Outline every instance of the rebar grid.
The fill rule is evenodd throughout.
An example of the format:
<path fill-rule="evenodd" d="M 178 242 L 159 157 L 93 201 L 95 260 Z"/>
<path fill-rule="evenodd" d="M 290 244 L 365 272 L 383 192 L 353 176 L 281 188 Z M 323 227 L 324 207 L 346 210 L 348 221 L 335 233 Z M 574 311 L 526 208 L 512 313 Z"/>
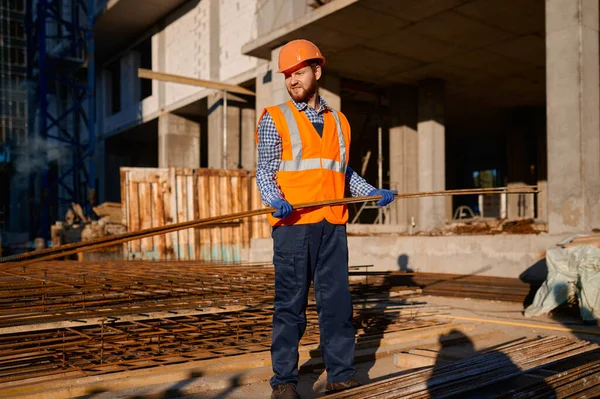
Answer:
<path fill-rule="evenodd" d="M 88 319 L 94 317 L 115 317 L 132 314 L 237 305 L 254 306 L 269 306 L 273 304 L 274 290 L 274 270 L 271 264 L 217 264 L 194 262 L 154 262 L 132 261 L 96 262 L 66 262 L 56 261 L 30 265 L 17 270 L 0 271 L 0 328 L 60 321 Z M 380 284 L 371 284 L 367 279 L 350 282 L 354 297 L 373 298 L 389 296 L 391 291 L 402 290 L 402 287 L 387 287 L 383 293 Z M 404 298 L 409 295 L 405 288 Z"/>
<path fill-rule="evenodd" d="M 384 284 L 391 286 L 405 286 L 421 288 L 424 294 L 437 296 L 466 297 L 491 300 L 497 300 L 522 303 L 532 290 L 537 288 L 542 282 L 525 282 L 515 278 L 508 278 L 474 275 L 463 275 L 439 273 L 408 273 L 396 271 L 368 273 L 370 283 L 379 285 Z M 365 275 L 365 272 L 358 272 L 357 275 Z"/>
<path fill-rule="evenodd" d="M 180 363 L 268 351 L 271 343 L 272 313 L 270 309 L 196 316 L 185 316 L 129 322 L 107 323 L 86 327 L 64 328 L 47 331 L 0 335 L 0 384 L 31 378 L 43 378 L 48 380 L 96 375 Z M 401 311 L 391 311 L 380 308 L 370 309 L 361 309 L 355 313 L 354 321 L 358 343 L 381 340 L 384 333 L 407 331 L 417 331 L 422 328 L 444 325 L 445 321 L 403 315 Z M 310 305 L 307 310 L 307 329 L 300 345 L 319 344 L 318 317 L 314 306 Z"/>

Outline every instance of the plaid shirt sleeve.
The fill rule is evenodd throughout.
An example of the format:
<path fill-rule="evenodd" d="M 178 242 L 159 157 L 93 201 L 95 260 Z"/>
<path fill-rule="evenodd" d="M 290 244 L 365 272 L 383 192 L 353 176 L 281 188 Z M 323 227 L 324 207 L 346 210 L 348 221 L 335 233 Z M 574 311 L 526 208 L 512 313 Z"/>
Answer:
<path fill-rule="evenodd" d="M 366 182 L 366 180 L 360 176 L 348 165 L 346 172 L 345 178 L 346 182 L 346 191 L 350 193 L 352 197 L 364 196 L 368 196 L 371 191 L 376 189 L 373 186 Z"/>
<path fill-rule="evenodd" d="M 275 199 L 284 199 L 280 188 L 276 181 L 276 176 L 281 160 L 281 156 L 282 146 L 281 139 L 271 116 L 266 112 L 260 122 L 258 128 L 258 145 L 257 143 L 258 155 L 256 178 L 258 187 L 264 205 L 270 206 Z"/>

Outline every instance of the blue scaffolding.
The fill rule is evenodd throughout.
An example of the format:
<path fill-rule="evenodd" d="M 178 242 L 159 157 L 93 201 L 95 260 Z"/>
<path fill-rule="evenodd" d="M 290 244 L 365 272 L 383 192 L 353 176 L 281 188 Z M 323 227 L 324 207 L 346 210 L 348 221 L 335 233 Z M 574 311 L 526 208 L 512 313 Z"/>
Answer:
<path fill-rule="evenodd" d="M 33 86 L 29 94 L 29 137 L 33 139 L 31 149 L 33 159 L 42 160 L 40 168 L 33 173 L 30 182 L 30 188 L 37 208 L 41 211 L 36 223 L 37 235 L 49 240 L 51 212 L 58 218 L 59 203 L 69 205 L 73 202 L 84 205 L 89 215 L 96 199 L 96 175 L 94 159 L 95 145 L 95 85 L 94 38 L 95 0 L 27 0 L 26 8 L 27 40 L 27 74 Z M 59 192 L 67 194 L 59 197 Z"/>

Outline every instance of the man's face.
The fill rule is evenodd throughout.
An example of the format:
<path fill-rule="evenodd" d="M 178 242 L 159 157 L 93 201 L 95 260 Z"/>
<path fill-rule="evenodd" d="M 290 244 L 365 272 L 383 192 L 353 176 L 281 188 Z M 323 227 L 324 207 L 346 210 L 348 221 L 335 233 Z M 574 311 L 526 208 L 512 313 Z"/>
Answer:
<path fill-rule="evenodd" d="M 289 94 L 295 102 L 306 102 L 316 93 L 317 87 L 317 81 L 321 75 L 321 68 L 318 66 L 305 65 L 300 68 L 292 72 L 285 72 L 285 83 Z"/>

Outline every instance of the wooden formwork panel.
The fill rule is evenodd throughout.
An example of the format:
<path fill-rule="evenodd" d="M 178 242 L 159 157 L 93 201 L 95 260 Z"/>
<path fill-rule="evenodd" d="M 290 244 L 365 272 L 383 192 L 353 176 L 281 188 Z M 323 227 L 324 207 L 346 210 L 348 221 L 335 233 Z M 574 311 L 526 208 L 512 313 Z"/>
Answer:
<path fill-rule="evenodd" d="M 179 168 L 121 168 L 121 186 L 123 217 L 123 222 L 130 232 L 153 227 L 257 209 L 263 207 L 256 184 L 255 173 L 251 171 Z M 270 228 L 264 215 L 248 219 L 243 219 L 239 226 L 205 229 L 188 229 L 141 239 L 124 244 L 126 259 L 163 260 L 194 260 L 237 261 L 241 260 L 241 251 L 250 246 L 251 238 L 261 238 L 270 236 Z"/>

